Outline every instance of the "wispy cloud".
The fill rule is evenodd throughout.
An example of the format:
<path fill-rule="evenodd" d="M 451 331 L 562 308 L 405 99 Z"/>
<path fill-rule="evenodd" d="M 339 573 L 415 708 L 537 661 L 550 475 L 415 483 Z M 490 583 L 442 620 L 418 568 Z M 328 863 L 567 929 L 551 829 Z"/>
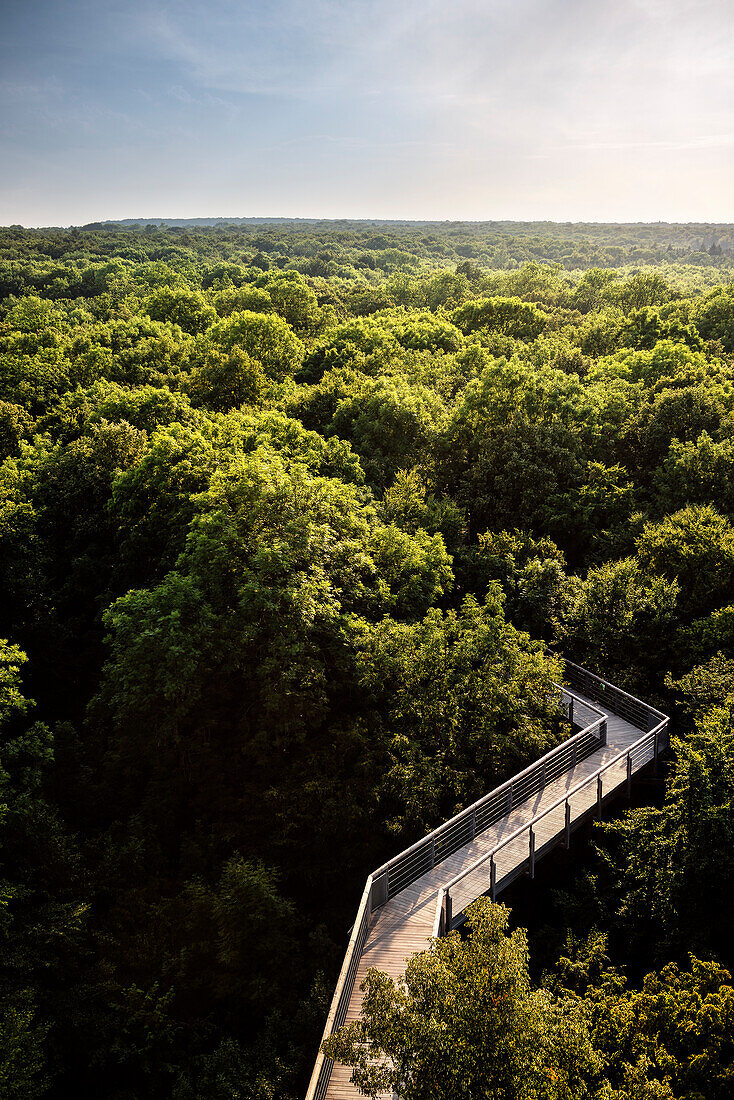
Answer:
<path fill-rule="evenodd" d="M 6 0 L 0 8 L 0 122 L 4 123 L 0 155 L 15 166 L 47 158 L 50 179 L 76 178 L 93 187 L 99 213 L 125 213 L 131 197 L 168 211 L 208 212 L 221 200 L 228 211 L 421 216 L 623 217 L 706 215 L 734 218 L 728 180 L 734 165 L 734 10 L 730 0 L 458 0 L 275 0 L 70 0 Z M 49 184 L 45 204 L 69 210 L 68 219 L 87 220 L 88 190 L 65 191 Z M 23 178 L 8 179 L 5 172 L 6 217 L 18 221 Z"/>

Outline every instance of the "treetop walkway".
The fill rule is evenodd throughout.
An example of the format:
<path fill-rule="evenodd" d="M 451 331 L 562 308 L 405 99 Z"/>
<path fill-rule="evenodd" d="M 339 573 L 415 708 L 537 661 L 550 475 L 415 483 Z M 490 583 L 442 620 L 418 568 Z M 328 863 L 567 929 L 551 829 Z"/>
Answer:
<path fill-rule="evenodd" d="M 522 873 L 534 877 L 536 861 L 560 843 L 569 847 L 571 833 L 592 815 L 601 816 L 603 801 L 624 790 L 629 795 L 633 775 L 656 760 L 668 741 L 668 717 L 599 677 L 566 660 L 564 686 L 557 685 L 562 713 L 578 731 L 563 743 L 373 872 L 367 879 L 325 1027 L 324 1038 L 360 1014 L 362 999 L 360 986 L 370 967 L 379 969 L 396 978 L 402 974 L 408 957 L 427 947 L 432 937 L 444 935 L 462 923 L 467 905 L 487 893 L 493 900 Z M 350 1081 L 351 1070 L 318 1054 L 305 1100 L 356 1100 L 359 1094 Z"/>

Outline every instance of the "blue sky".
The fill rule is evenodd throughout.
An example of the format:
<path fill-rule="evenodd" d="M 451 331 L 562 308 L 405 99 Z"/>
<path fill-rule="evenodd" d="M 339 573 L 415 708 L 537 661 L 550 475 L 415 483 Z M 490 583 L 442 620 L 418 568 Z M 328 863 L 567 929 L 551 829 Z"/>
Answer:
<path fill-rule="evenodd" d="M 0 0 L 0 223 L 70 225 L 108 217 L 283 216 L 460 219 L 648 220 L 734 220 L 734 3 L 730 0 L 276 0 L 261 4 L 244 0 Z"/>

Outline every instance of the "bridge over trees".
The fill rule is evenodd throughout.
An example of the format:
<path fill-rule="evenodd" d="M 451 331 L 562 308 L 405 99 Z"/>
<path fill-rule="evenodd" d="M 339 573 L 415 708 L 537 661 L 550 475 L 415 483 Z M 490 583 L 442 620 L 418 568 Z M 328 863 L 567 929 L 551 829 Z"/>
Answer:
<path fill-rule="evenodd" d="M 633 775 L 652 763 L 656 767 L 659 752 L 667 746 L 669 718 L 659 711 L 571 662 L 565 662 L 565 685 L 557 685 L 559 704 L 574 733 L 564 742 L 368 876 L 325 1027 L 324 1039 L 360 1013 L 362 998 L 360 986 L 370 967 L 398 977 L 410 955 L 427 947 L 431 937 L 442 936 L 462 923 L 467 905 L 487 893 L 493 900 L 522 873 L 534 876 L 536 861 L 560 843 L 569 846 L 571 833 L 591 816 L 601 816 L 604 801 L 624 791 L 629 795 Z M 358 1093 L 350 1081 L 350 1070 L 319 1053 L 305 1100 L 352 1100 Z"/>

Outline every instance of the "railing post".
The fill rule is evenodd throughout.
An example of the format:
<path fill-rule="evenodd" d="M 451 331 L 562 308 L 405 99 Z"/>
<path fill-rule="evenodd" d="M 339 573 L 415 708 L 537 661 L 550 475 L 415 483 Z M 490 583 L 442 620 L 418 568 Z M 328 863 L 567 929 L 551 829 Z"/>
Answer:
<path fill-rule="evenodd" d="M 513 786 L 511 782 L 508 789 L 507 802 L 507 812 L 510 813 L 513 807 Z"/>
<path fill-rule="evenodd" d="M 448 934 L 451 930 L 452 918 L 452 902 L 450 894 L 448 890 L 444 892 L 442 905 L 444 916 L 443 922 L 444 926 L 444 934 Z"/>
<path fill-rule="evenodd" d="M 373 910 L 386 903 L 388 899 L 389 887 L 389 869 L 372 882 L 370 898 L 370 905 Z"/>
<path fill-rule="evenodd" d="M 571 815 L 571 808 L 569 800 L 567 798 L 565 805 L 565 846 L 567 850 L 570 846 L 570 837 Z"/>
<path fill-rule="evenodd" d="M 607 720 L 605 716 L 601 723 L 600 733 L 601 737 L 601 744 L 606 746 L 607 742 Z"/>
<path fill-rule="evenodd" d="M 628 801 L 631 800 L 632 774 L 632 760 L 631 753 L 627 753 L 627 788 L 626 792 Z"/>
<path fill-rule="evenodd" d="M 576 765 L 577 759 L 577 743 L 575 739 L 572 745 L 571 766 L 573 769 Z"/>
<path fill-rule="evenodd" d="M 533 827 L 531 825 L 529 832 L 529 849 L 530 871 L 530 877 L 534 879 L 535 871 L 535 836 Z"/>
<path fill-rule="evenodd" d="M 571 696 L 569 706 L 569 721 L 572 727 L 573 726 L 574 704 L 574 700 Z"/>
<path fill-rule="evenodd" d="M 602 812 L 602 800 L 603 796 L 602 783 L 602 776 L 600 772 L 597 778 L 597 815 L 599 820 L 601 820 Z"/>
<path fill-rule="evenodd" d="M 544 789 L 546 785 L 546 765 L 547 764 L 543 763 L 541 771 L 541 789 Z"/>
<path fill-rule="evenodd" d="M 656 779 L 658 775 L 658 746 L 659 732 L 657 727 L 654 734 L 654 753 L 653 774 Z"/>
<path fill-rule="evenodd" d="M 472 814 L 471 821 L 471 839 L 474 840 L 476 836 L 476 810 L 474 810 Z"/>
<path fill-rule="evenodd" d="M 496 900 L 496 868 L 494 856 L 493 854 L 490 858 L 490 890 L 492 903 Z"/>
<path fill-rule="evenodd" d="M 435 838 L 436 837 L 432 836 L 431 841 L 431 869 L 435 868 Z"/>

